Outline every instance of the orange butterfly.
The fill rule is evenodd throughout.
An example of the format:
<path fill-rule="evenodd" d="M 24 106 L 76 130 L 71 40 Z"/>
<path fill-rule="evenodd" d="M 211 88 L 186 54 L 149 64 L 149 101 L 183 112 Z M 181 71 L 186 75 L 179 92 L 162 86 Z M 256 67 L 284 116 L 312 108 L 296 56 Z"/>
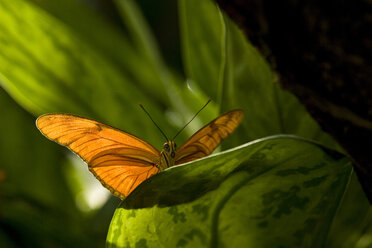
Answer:
<path fill-rule="evenodd" d="M 67 147 L 83 159 L 87 164 L 89 169 L 102 185 L 108 189 L 115 195 L 123 199 L 131 193 L 138 185 L 151 176 L 170 167 L 198 159 L 208 155 L 218 146 L 221 141 L 233 132 L 240 123 L 243 117 L 243 110 L 233 110 L 220 116 L 202 128 L 190 138 L 180 147 L 176 151 L 176 145 L 174 141 L 167 138 L 167 141 L 160 152 L 150 144 L 128 133 L 107 125 L 90 119 L 68 114 L 46 114 L 41 116 L 36 120 L 36 124 L 41 133 L 49 139 L 59 144 Z"/>

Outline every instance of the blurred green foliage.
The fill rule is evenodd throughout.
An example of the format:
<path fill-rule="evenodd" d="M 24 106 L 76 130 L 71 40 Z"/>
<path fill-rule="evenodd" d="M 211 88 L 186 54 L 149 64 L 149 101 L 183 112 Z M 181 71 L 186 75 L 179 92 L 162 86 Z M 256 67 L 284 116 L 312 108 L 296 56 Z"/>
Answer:
<path fill-rule="evenodd" d="M 0 175 L 0 243 L 8 247 L 102 247 L 115 204 L 112 199 L 100 210 L 86 213 L 77 208 L 74 195 L 68 185 L 65 170 L 67 162 L 64 150 L 41 136 L 34 126 L 34 117 L 44 113 L 55 112 L 71 113 L 93 118 L 130 132 L 160 148 L 164 139 L 145 114 L 139 109 L 138 104 L 143 104 L 166 133 L 171 137 L 210 97 L 213 101 L 176 141 L 181 144 L 188 136 L 220 113 L 235 108 L 242 108 L 245 113 L 245 120 L 235 134 L 223 143 L 223 148 L 230 148 L 255 139 L 277 134 L 294 134 L 320 143 L 334 149 L 338 149 L 337 144 L 322 130 L 292 95 L 279 87 L 272 72 L 265 61 L 234 24 L 209 0 L 180 0 L 178 4 L 182 60 L 184 71 L 179 71 L 165 62 L 146 20 L 136 3 L 131 0 L 114 0 L 115 13 L 123 22 L 114 25 L 112 21 L 81 1 L 73 0 L 58 1 L 46 0 L 1 0 L 0 8 L 0 104 L 3 118 L 0 124 L 0 152 L 1 158 Z M 338 186 L 345 188 L 347 184 L 357 192 L 338 205 L 336 221 L 332 222 L 333 234 L 326 239 L 333 244 L 337 244 L 337 234 L 350 229 L 349 247 L 353 247 L 361 237 L 363 228 L 369 225 L 370 216 L 364 223 L 355 210 L 364 209 L 367 203 L 356 180 L 345 180 Z M 350 201 L 361 203 L 356 208 Z"/>

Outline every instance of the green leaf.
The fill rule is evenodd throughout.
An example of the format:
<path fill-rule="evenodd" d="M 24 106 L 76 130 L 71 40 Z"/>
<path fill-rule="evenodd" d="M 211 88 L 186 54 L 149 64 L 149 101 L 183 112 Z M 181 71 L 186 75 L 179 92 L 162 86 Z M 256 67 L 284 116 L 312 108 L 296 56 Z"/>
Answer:
<path fill-rule="evenodd" d="M 189 79 L 193 80 L 211 99 L 221 103 L 221 89 L 223 81 L 223 77 L 225 62 L 226 31 L 223 17 L 215 3 L 211 1 L 181 0 L 179 3 L 180 22 L 182 34 L 181 45 L 182 45 L 183 59 L 186 73 Z"/>
<path fill-rule="evenodd" d="M 30 0 L 57 18 L 75 32 L 76 35 L 85 42 L 92 46 L 97 53 L 100 53 L 120 68 L 121 73 L 130 78 L 130 81 L 153 98 L 164 106 L 169 102 L 168 98 L 164 96 L 167 88 L 164 84 L 174 84 L 174 78 L 170 78 L 168 69 L 164 67 L 163 62 L 160 57 L 156 44 L 141 15 L 140 10 L 136 8 L 135 4 L 130 1 L 121 2 L 117 1 L 119 11 L 128 8 L 128 11 L 122 15 L 126 20 L 125 24 L 129 31 L 126 36 L 124 32 L 107 21 L 101 16 L 96 13 L 88 6 L 75 0 L 57 1 L 48 1 Z"/>
<path fill-rule="evenodd" d="M 131 0 L 115 0 L 116 5 L 117 5 L 124 23 L 128 29 L 131 35 L 133 43 L 137 51 L 151 63 L 153 67 L 158 69 L 160 75 L 168 72 L 164 69 L 164 63 L 160 55 L 155 39 L 152 34 L 149 27 L 146 22 L 140 10 L 136 4 Z"/>
<path fill-rule="evenodd" d="M 0 186 L 11 187 L 14 194 L 27 195 L 42 202 L 57 206 L 66 204 L 66 209 L 74 205 L 73 199 L 63 178 L 61 178 L 61 170 L 60 166 L 63 161 L 63 155 L 56 145 L 51 145 L 44 137 L 40 136 L 39 132 L 34 125 L 35 121 L 33 117 L 22 109 L 0 88 L 0 103 L 2 115 L 7 117 L 0 123 L 0 151 L 1 163 L 0 170 L 5 173 L 5 178 L 3 182 L 0 181 Z M 58 194 L 60 197 L 53 197 Z"/>
<path fill-rule="evenodd" d="M 145 181 L 125 199 L 116 211 L 112 221 L 107 239 L 107 247 L 164 247 L 321 247 L 325 245 L 330 234 L 330 228 L 348 185 L 352 169 L 350 161 L 342 155 L 297 137 L 284 135 L 261 139 L 215 155 L 183 165 L 171 168 Z M 355 210 L 363 217 L 368 211 L 368 203 L 364 199 L 364 206 Z"/>
<path fill-rule="evenodd" d="M 194 85 L 191 91 L 189 85 L 181 84 L 182 78 L 178 75 L 168 69 L 163 60 L 159 51 L 155 40 L 140 10 L 133 1 L 126 1 L 116 0 L 115 2 L 123 21 L 123 23 L 128 32 L 126 33 L 110 24 L 87 7 L 75 0 L 57 1 L 46 1 L 30 0 L 44 9 L 50 14 L 69 27 L 78 38 L 93 48 L 95 52 L 100 54 L 108 60 L 111 60 L 119 69 L 121 74 L 129 78 L 130 83 L 134 85 L 149 98 L 154 100 L 156 104 L 148 104 L 143 100 L 140 102 L 146 106 L 151 106 L 164 111 L 164 108 L 169 111 L 175 113 L 170 120 L 166 120 L 172 125 L 181 126 L 188 121 L 195 112 L 207 101 L 208 97 Z M 199 117 L 205 123 L 218 115 L 216 108 L 211 104 L 207 110 L 202 113 Z M 164 129 L 170 129 L 163 117 L 158 115 L 156 118 Z M 139 129 L 139 131 L 143 131 L 150 130 L 142 137 L 147 137 L 156 132 L 151 126 L 144 129 Z M 201 123 L 193 123 L 194 128 L 190 128 L 189 134 L 201 127 Z M 137 97 L 133 97 L 130 101 L 138 103 L 139 101 Z M 185 135 L 181 134 L 181 140 L 185 140 Z M 74 66 L 75 61 L 71 61 L 71 66 Z M 92 84 L 96 83 L 92 80 Z M 155 138 L 159 138 L 156 134 Z"/>
<path fill-rule="evenodd" d="M 222 112 L 241 107 L 245 113 L 245 118 L 242 124 L 241 135 L 237 136 L 234 143 L 231 142 L 230 147 L 251 140 L 277 134 L 293 134 L 320 142 L 325 145 L 335 148 L 336 144 L 319 126 L 310 116 L 294 96 L 280 88 L 270 67 L 260 53 L 252 46 L 239 28 L 220 12 L 215 3 L 209 0 L 181 0 L 180 5 L 181 29 L 183 56 L 187 77 L 197 82 L 204 91 L 210 94 L 213 99 L 218 99 Z M 217 89 L 219 93 L 213 92 Z"/>
<path fill-rule="evenodd" d="M 155 94 L 147 94 L 137 82 L 112 60 L 108 53 L 104 53 L 94 45 L 90 44 L 72 29 L 34 5 L 20 0 L 1 2 L 0 15 L 0 43 L 3 48 L 0 57 L 0 84 L 18 102 L 25 108 L 36 115 L 48 112 L 57 112 L 72 113 L 94 118 L 98 120 L 132 132 L 139 136 L 146 137 L 153 145 L 160 146 L 162 142 L 162 137 L 138 106 L 139 102 L 146 106 L 150 106 L 149 110 L 162 127 L 172 133 L 173 127 L 162 117 L 162 103 L 158 102 Z M 150 75 L 145 71 L 131 71 L 137 74 Z M 135 68 L 141 68 L 141 61 L 137 61 Z M 129 116 L 136 116 L 136 118 L 126 118 Z"/>
<path fill-rule="evenodd" d="M 169 99 L 169 103 L 176 112 L 175 115 L 178 115 L 180 120 L 171 120 L 171 122 L 175 122 L 179 124 L 178 127 L 181 127 L 192 118 L 195 113 L 204 105 L 211 96 L 203 91 L 205 87 L 201 88 L 197 85 L 189 81 L 182 85 L 177 82 L 182 80 L 176 75 L 168 70 L 160 54 L 155 39 L 140 10 L 133 0 L 115 0 L 116 5 L 117 5 L 123 21 L 128 30 L 133 44 L 139 55 L 143 57 L 156 72 L 150 87 L 157 85 L 162 89 L 163 95 L 167 95 Z M 206 123 L 215 118 L 218 114 L 217 107 L 210 103 L 209 107 L 197 117 L 204 122 L 193 122 L 185 131 L 190 135 L 192 134 L 202 127 L 202 123 Z M 185 140 L 185 135 L 180 134 L 184 136 L 180 140 Z M 161 85 L 157 83 L 157 77 L 159 81 Z"/>
<path fill-rule="evenodd" d="M 337 211 L 330 230 L 330 234 L 327 243 L 324 247 L 331 247 L 338 248 L 342 247 L 349 248 L 347 247 L 362 248 L 371 247 L 372 243 L 371 236 L 370 237 L 371 231 L 368 231 L 368 226 L 370 229 L 372 222 L 372 210 L 364 194 L 360 184 L 354 171 L 348 187 L 343 197 L 342 202 Z M 362 240 L 359 245 L 357 243 Z"/>
<path fill-rule="evenodd" d="M 1 113 L 5 118 L 0 123 L 0 156 L 1 160 L 0 171 L 1 175 L 0 182 L 0 211 L 1 215 L 0 228 L 0 242 L 2 247 L 101 247 L 102 245 L 96 234 L 92 234 L 85 226 L 86 218 L 75 205 L 75 200 L 66 182 L 63 172 L 64 154 L 59 147 L 42 137 L 34 124 L 36 119 L 26 112 L 9 97 L 4 90 L 0 88 L 0 99 Z M 66 229 L 66 226 L 72 227 Z M 49 244 L 44 246 L 41 244 Z M 103 233 L 101 228 L 100 233 Z"/>

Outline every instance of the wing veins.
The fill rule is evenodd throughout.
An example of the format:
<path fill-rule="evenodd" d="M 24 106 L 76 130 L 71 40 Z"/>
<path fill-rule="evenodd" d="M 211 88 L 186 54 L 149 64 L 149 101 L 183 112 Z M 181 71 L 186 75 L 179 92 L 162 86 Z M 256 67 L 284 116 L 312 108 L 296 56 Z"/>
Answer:
<path fill-rule="evenodd" d="M 115 165 L 102 165 L 102 163 L 109 162 L 116 162 L 114 161 L 121 162 L 138 162 L 136 161 L 132 161 L 135 159 L 129 159 L 125 160 L 121 159 L 112 159 L 108 160 L 105 160 L 93 166 L 96 167 L 101 167 L 118 166 L 136 166 L 141 167 L 154 166 L 154 165 L 146 161 L 141 160 L 137 161 L 140 162 L 142 165 L 144 162 L 148 164 L 143 166 L 137 165 L 119 165 L 121 164 Z"/>
<path fill-rule="evenodd" d="M 135 180 L 133 182 L 128 191 L 131 192 L 131 190 L 137 180 L 138 180 L 139 176 L 140 175 L 137 175 Z"/>
<path fill-rule="evenodd" d="M 126 155 L 117 154 L 113 153 L 106 153 L 103 155 L 97 154 L 96 156 L 92 158 L 90 163 L 93 163 L 95 159 L 96 160 L 100 158 L 102 158 L 106 156 L 115 156 L 117 157 L 130 159 L 132 161 L 134 160 L 139 162 L 143 162 L 152 163 L 150 162 L 149 161 L 134 157 L 130 157 Z"/>

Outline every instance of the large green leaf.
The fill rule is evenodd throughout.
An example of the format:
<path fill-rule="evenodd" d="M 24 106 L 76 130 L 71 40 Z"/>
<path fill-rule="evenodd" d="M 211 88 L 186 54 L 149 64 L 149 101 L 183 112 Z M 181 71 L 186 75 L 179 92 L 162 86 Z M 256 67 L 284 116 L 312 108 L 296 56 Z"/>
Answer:
<path fill-rule="evenodd" d="M 153 116 L 165 130 L 173 130 L 171 126 L 162 115 L 162 105 L 154 94 L 147 94 L 133 77 L 125 73 L 118 64 L 113 62 L 109 53 L 105 53 L 96 46 L 90 44 L 71 28 L 34 5 L 20 0 L 13 1 L 1 1 L 0 6 L 0 42 L 2 49 L 0 56 L 0 77 L 2 87 L 25 108 L 36 115 L 47 112 L 66 112 L 91 117 L 148 138 L 155 146 L 161 146 L 162 137 L 138 106 L 139 102 L 148 107 Z M 141 61 L 135 61 L 128 57 L 131 62 L 135 62 L 137 70 L 141 68 Z M 135 74 L 149 75 L 146 70 L 134 72 L 129 68 Z M 137 118 L 125 118 L 135 114 Z M 160 87 L 158 84 L 151 87 Z"/>
<path fill-rule="evenodd" d="M 111 224 L 107 240 L 107 247 L 317 247 L 323 247 L 327 242 L 330 235 L 330 229 L 347 188 L 352 170 L 350 161 L 342 155 L 305 140 L 292 136 L 277 136 L 255 141 L 225 152 L 187 164 L 174 167 L 152 177 L 139 186 L 121 205 L 116 211 Z M 369 205 L 364 198 L 364 203 L 353 209 L 354 213 L 364 216 L 368 213 Z M 351 235 L 360 233 L 361 228 L 356 224 L 356 230 Z"/>
<path fill-rule="evenodd" d="M 176 82 L 169 76 L 169 72 L 162 61 L 157 48 L 156 43 L 148 30 L 144 20 L 141 17 L 141 13 L 131 1 L 118 1 L 119 10 L 124 10 L 125 26 L 129 31 L 127 36 L 125 32 L 107 21 L 91 9 L 87 5 L 75 0 L 57 1 L 48 1 L 30 0 L 50 13 L 72 29 L 80 38 L 91 45 L 97 53 L 101 53 L 118 66 L 123 74 L 130 78 L 131 82 L 136 85 L 151 98 L 155 99 L 160 104 L 164 106 L 168 104 L 169 100 L 166 93 L 169 88 L 165 86 Z M 137 33 L 145 34 L 142 40 Z"/>
<path fill-rule="evenodd" d="M 217 99 L 222 112 L 237 107 L 244 109 L 246 117 L 242 125 L 244 134 L 238 137 L 235 144 L 240 144 L 246 141 L 281 133 L 294 134 L 318 141 L 330 147 L 336 147 L 335 142 L 324 132 L 320 128 L 294 96 L 280 88 L 273 73 L 262 56 L 250 43 L 239 28 L 222 14 L 214 2 L 209 0 L 180 0 L 180 15 L 183 56 L 187 76 L 198 83 L 213 99 Z"/>

